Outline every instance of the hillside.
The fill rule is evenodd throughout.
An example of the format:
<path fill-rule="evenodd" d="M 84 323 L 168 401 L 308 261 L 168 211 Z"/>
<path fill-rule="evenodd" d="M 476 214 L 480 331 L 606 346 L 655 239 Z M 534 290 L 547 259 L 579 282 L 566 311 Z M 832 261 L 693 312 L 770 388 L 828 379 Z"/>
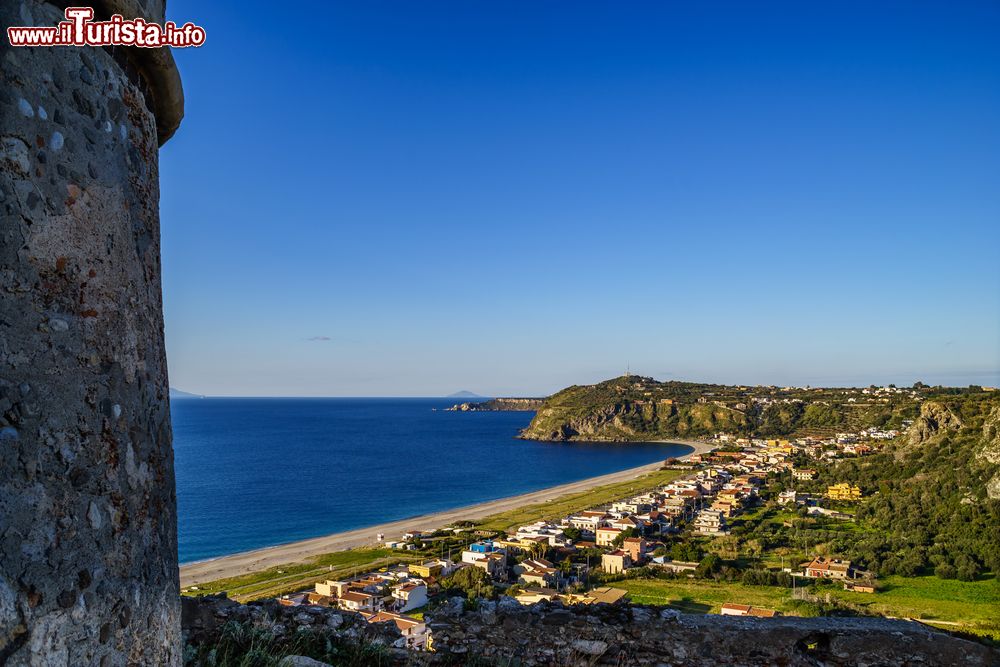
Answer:
<path fill-rule="evenodd" d="M 915 419 L 919 413 L 919 403 L 934 391 L 922 385 L 909 389 L 793 388 L 733 386 L 682 382 L 660 382 L 640 376 L 624 376 L 593 385 L 567 387 L 544 401 L 532 422 L 520 435 L 525 439 L 556 441 L 578 440 L 631 441 L 707 436 L 717 433 L 767 437 L 815 434 L 827 435 L 839 431 L 854 431 L 870 427 L 901 428 L 904 421 Z"/>

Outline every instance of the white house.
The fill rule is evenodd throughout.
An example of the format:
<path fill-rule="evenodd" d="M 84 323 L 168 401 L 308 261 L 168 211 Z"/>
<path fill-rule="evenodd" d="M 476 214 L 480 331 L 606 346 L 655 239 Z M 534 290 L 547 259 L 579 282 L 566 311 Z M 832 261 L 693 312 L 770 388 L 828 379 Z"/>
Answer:
<path fill-rule="evenodd" d="M 395 601 L 396 612 L 406 612 L 426 605 L 428 600 L 426 584 L 420 580 L 410 580 L 399 585 L 393 588 L 391 594 Z"/>

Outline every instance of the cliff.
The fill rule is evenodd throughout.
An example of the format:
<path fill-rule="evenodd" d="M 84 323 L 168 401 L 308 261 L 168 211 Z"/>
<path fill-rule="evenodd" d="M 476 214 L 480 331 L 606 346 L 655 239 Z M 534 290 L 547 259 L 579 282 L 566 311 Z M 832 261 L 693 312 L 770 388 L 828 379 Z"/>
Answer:
<path fill-rule="evenodd" d="M 669 438 L 695 437 L 720 432 L 744 433 L 750 430 L 751 422 L 746 411 L 748 407 L 739 397 L 729 402 L 707 399 L 723 394 L 722 387 L 689 383 L 660 383 L 647 378 L 627 376 L 588 386 L 572 386 L 554 394 L 541 405 L 530 425 L 519 436 L 525 439 L 555 441 L 578 440 L 617 441 L 651 440 Z"/>
<path fill-rule="evenodd" d="M 545 399 L 541 398 L 523 398 L 509 397 L 507 398 L 497 398 L 479 402 L 466 402 L 454 405 L 446 410 L 451 411 L 460 411 L 464 412 L 473 411 L 526 411 L 530 412 L 535 411 L 544 403 Z"/>
<path fill-rule="evenodd" d="M 884 388 L 804 388 L 763 386 L 747 387 L 685 382 L 659 382 L 651 378 L 627 375 L 592 385 L 568 387 L 548 398 L 540 405 L 532 422 L 520 435 L 526 439 L 558 441 L 576 440 L 627 441 L 704 437 L 720 433 L 760 437 L 783 437 L 810 434 L 831 435 L 836 432 L 860 430 L 871 427 L 902 430 L 904 421 L 918 419 L 920 402 L 940 390 L 921 386 L 910 389 Z M 962 425 L 943 415 L 927 415 L 926 432 Z"/>

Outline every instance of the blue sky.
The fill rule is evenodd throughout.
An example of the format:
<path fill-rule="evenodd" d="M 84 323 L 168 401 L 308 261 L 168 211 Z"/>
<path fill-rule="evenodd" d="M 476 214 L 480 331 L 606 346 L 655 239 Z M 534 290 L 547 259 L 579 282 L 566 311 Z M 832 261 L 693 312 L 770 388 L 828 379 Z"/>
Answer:
<path fill-rule="evenodd" d="M 178 133 L 161 151 L 161 201 L 166 334 L 172 386 L 199 393 L 233 395 L 440 395 L 466 388 L 483 394 L 540 394 L 633 371 L 663 379 L 775 384 L 1000 383 L 1000 40 L 1000 5 L 994 2 L 378 2 L 299 2 L 292 12 L 275 10 L 274 3 L 170 0 L 169 18 L 206 27 L 205 47 L 175 52 L 186 87 L 186 117 Z"/>

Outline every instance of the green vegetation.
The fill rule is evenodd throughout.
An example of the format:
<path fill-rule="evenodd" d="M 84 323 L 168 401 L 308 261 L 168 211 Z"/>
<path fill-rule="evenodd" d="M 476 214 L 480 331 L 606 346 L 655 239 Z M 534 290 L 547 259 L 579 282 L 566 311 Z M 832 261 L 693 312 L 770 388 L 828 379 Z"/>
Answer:
<path fill-rule="evenodd" d="M 916 418 L 918 405 L 912 394 L 923 397 L 934 391 L 921 385 L 902 393 L 893 393 L 875 397 L 855 389 L 751 387 L 679 382 L 661 382 L 638 376 L 624 376 L 593 385 L 568 387 L 545 401 L 521 437 L 543 440 L 604 440 L 625 441 L 706 437 L 720 432 L 746 436 L 773 437 L 801 434 L 829 434 L 839 430 L 858 430 L 869 427 L 899 428 L 904 420 Z"/>
<path fill-rule="evenodd" d="M 634 603 L 668 605 L 688 613 L 718 613 L 723 604 L 732 603 L 759 606 L 792 615 L 814 615 L 823 605 L 835 613 L 857 613 L 902 618 L 912 618 L 938 624 L 945 628 L 955 629 L 954 623 L 966 631 L 988 635 L 998 630 L 996 613 L 1000 606 L 1000 584 L 992 575 L 975 582 L 946 581 L 932 576 L 912 577 L 892 576 L 880 582 L 881 590 L 875 594 L 858 593 L 843 590 L 838 584 L 812 585 L 804 592 L 799 588 L 800 599 L 795 599 L 792 588 L 747 585 L 737 581 L 732 582 L 698 579 L 624 579 L 612 585 L 628 590 Z"/>
<path fill-rule="evenodd" d="M 235 577 L 217 580 L 185 589 L 186 595 L 201 595 L 225 591 L 233 599 L 243 602 L 258 599 L 275 597 L 307 588 L 319 581 L 349 576 L 357 572 L 418 560 L 418 556 L 385 549 L 356 549 L 321 555 L 307 562 L 283 565 Z"/>
<path fill-rule="evenodd" d="M 287 656 L 305 656 L 328 663 L 348 667 L 371 667 L 395 664 L 385 645 L 370 643 L 356 644 L 339 640 L 331 633 L 302 628 L 289 635 L 277 635 L 266 628 L 247 623 L 228 622 L 224 627 L 217 642 L 196 647 L 189 645 L 185 648 L 184 659 L 185 666 L 228 667 L 277 667 Z"/>

